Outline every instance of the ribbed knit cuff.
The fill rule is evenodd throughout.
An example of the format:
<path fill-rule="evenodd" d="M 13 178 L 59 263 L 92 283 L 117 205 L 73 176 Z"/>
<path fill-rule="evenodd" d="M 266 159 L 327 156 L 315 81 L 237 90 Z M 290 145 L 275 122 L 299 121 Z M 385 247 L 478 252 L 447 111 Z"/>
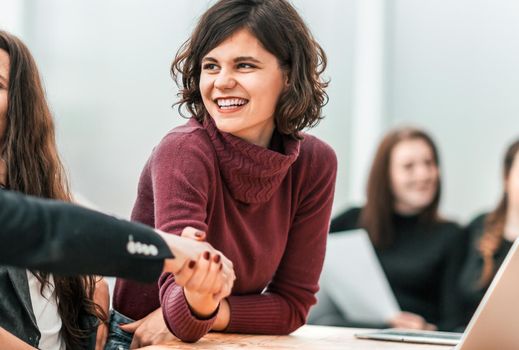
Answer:
<path fill-rule="evenodd" d="M 184 295 L 183 288 L 177 285 L 169 287 L 162 299 L 162 308 L 165 321 L 170 331 L 181 340 L 185 342 L 196 342 L 202 337 L 210 331 L 216 319 L 217 312 L 211 318 L 204 320 L 198 319 L 191 311 Z"/>
<path fill-rule="evenodd" d="M 284 323 L 280 316 L 282 312 L 281 302 L 275 295 L 249 295 L 245 296 L 230 296 L 227 298 L 230 308 L 230 322 L 225 332 L 236 333 L 267 334 L 279 334 L 281 324 Z"/>

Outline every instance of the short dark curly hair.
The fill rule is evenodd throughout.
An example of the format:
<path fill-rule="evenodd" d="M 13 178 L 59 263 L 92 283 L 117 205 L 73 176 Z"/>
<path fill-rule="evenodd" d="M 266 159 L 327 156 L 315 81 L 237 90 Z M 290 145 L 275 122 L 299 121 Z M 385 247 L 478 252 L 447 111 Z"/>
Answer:
<path fill-rule="evenodd" d="M 292 5 L 287 0 L 220 0 L 206 11 L 200 19 L 190 38 L 181 46 L 171 66 L 171 73 L 180 90 L 179 94 L 178 109 L 182 116 L 182 107 L 185 106 L 192 116 L 201 122 L 207 115 L 199 88 L 202 58 L 210 51 L 240 29 L 247 29 L 256 37 L 266 50 L 276 56 L 282 69 L 287 73 L 288 86 L 279 98 L 275 111 L 276 128 L 282 133 L 298 138 L 300 130 L 317 125 L 322 118 L 321 109 L 328 101 L 328 96 L 325 90 L 329 82 L 320 78 L 328 62 L 324 51 L 314 38 L 303 20 Z"/>

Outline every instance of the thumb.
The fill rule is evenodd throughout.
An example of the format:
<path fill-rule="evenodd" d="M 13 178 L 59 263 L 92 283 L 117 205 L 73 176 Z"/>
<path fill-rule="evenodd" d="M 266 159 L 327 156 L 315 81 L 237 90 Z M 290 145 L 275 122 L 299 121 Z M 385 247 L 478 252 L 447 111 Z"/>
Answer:
<path fill-rule="evenodd" d="M 143 319 L 126 324 L 120 324 L 119 327 L 124 331 L 128 333 L 134 333 L 141 324 L 142 324 L 143 320 Z"/>
<path fill-rule="evenodd" d="M 184 228 L 181 234 L 181 237 L 185 238 L 189 238 L 198 241 L 205 241 L 206 237 L 206 233 L 202 231 L 189 226 L 185 228 Z"/>

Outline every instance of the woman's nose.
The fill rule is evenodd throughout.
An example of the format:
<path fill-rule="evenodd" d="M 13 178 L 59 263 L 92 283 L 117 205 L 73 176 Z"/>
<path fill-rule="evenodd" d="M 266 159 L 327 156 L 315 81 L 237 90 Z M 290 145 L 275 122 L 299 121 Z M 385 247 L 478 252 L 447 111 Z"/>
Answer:
<path fill-rule="evenodd" d="M 233 88 L 236 84 L 236 81 L 233 75 L 229 71 L 225 70 L 221 70 L 215 80 L 214 85 L 215 88 L 220 90 L 224 90 Z"/>

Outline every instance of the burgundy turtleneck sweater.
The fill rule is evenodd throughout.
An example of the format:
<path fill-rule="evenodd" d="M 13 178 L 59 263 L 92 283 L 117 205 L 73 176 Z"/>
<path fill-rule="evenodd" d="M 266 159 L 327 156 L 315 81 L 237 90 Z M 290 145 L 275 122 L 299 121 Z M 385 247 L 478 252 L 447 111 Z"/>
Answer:
<path fill-rule="evenodd" d="M 186 125 L 173 129 L 154 150 L 143 171 L 139 182 L 138 195 L 132 214 L 133 219 L 174 234 L 180 234 L 184 227 L 191 226 L 207 232 L 207 241 L 233 261 L 237 278 L 228 300 L 230 307 L 230 321 L 226 332 L 269 334 L 287 334 L 304 325 L 309 308 L 314 303 L 324 256 L 336 176 L 336 156 L 330 147 L 313 136 L 305 134 L 301 142 L 275 132 L 269 149 L 251 144 L 232 135 L 218 131 L 211 119 L 201 124 L 192 118 Z M 141 319 L 161 305 L 166 323 L 173 334 L 185 341 L 196 341 L 210 330 L 215 319 L 200 320 L 191 313 L 184 296 L 183 289 L 175 284 L 173 275 L 163 275 L 160 281 L 160 305 L 157 284 L 147 285 L 125 280 L 117 280 L 114 297 L 114 308 L 130 318 Z"/>

